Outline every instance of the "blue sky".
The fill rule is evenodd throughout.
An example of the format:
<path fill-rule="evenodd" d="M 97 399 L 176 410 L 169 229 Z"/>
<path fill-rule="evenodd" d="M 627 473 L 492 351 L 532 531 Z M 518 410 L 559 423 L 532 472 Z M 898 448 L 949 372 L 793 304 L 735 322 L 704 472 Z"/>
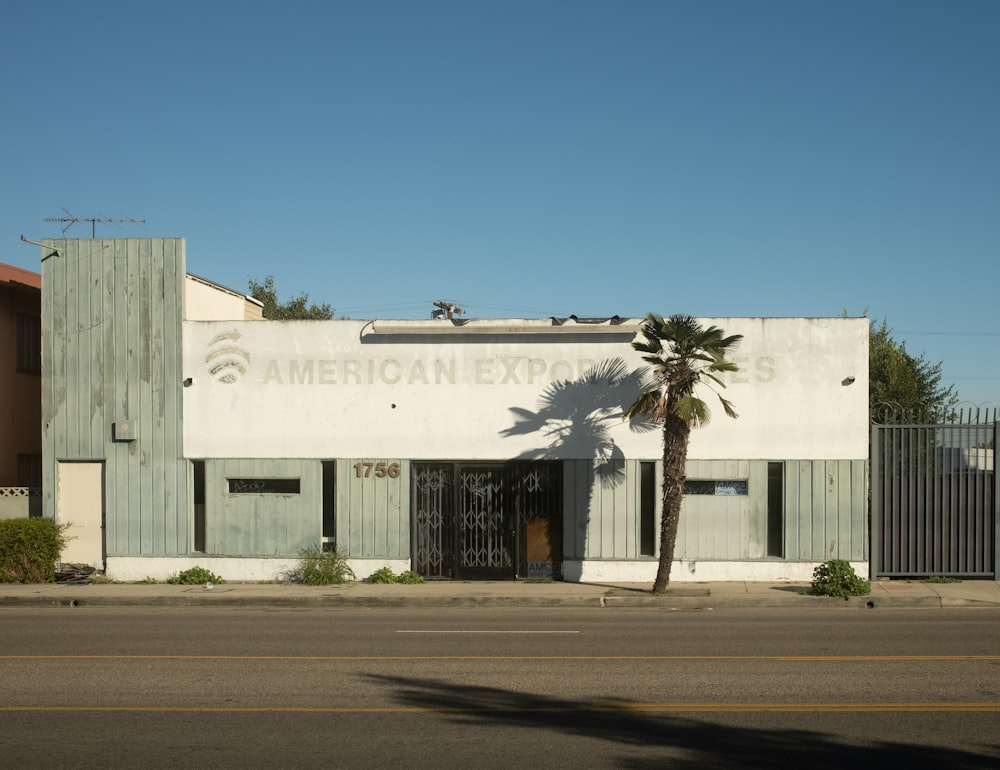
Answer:
<path fill-rule="evenodd" d="M 699 316 L 836 316 L 843 311 L 887 319 L 909 351 L 943 363 L 945 379 L 968 401 L 1000 403 L 1000 2 L 899 0 L 495 1 L 69 2 L 11 4 L 0 28 L 0 261 L 38 270 L 38 250 L 18 240 L 61 237 L 63 208 L 77 216 L 145 219 L 145 225 L 97 224 L 97 237 L 185 237 L 190 271 L 237 289 L 272 274 L 282 297 L 303 292 L 351 317 L 428 317 L 433 300 L 451 300 L 475 317 L 607 316 L 681 312 Z M 75 224 L 67 236 L 90 237 L 90 224 Z"/>

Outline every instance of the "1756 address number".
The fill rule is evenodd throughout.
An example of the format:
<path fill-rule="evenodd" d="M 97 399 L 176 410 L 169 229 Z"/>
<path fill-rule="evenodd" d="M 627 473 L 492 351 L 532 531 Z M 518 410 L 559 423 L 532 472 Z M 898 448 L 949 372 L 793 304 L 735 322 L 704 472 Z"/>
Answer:
<path fill-rule="evenodd" d="M 398 478 L 400 474 L 400 464 L 397 462 L 375 461 L 364 461 L 353 464 L 357 478 L 368 478 L 373 476 L 377 478 Z"/>

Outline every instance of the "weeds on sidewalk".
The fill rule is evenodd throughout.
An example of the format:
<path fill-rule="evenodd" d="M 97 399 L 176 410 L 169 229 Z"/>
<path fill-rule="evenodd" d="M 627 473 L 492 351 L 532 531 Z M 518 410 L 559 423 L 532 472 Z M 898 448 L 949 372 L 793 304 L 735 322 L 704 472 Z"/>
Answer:
<path fill-rule="evenodd" d="M 174 575 L 167 579 L 165 583 L 177 585 L 196 585 L 221 584 L 225 582 L 223 578 L 203 567 L 195 566 Z"/>
<path fill-rule="evenodd" d="M 381 567 L 364 580 L 365 582 L 373 584 L 417 584 L 424 583 L 425 579 L 417 573 L 410 570 L 405 571 L 397 575 L 390 567 Z"/>
<path fill-rule="evenodd" d="M 295 568 L 286 573 L 286 578 L 289 582 L 305 585 L 324 585 L 339 584 L 356 580 L 355 573 L 344 558 L 336 549 L 326 550 L 318 546 L 299 550 L 299 561 Z"/>

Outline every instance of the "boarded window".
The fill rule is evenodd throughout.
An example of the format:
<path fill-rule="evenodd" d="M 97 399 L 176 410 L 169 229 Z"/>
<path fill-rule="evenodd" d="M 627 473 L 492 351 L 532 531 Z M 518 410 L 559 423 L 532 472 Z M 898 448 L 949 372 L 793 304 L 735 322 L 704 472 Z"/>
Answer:
<path fill-rule="evenodd" d="M 229 478 L 227 481 L 229 494 L 300 494 L 300 479 L 296 478 Z"/>
<path fill-rule="evenodd" d="M 684 494 L 689 495 L 743 496 L 748 495 L 748 480 L 686 480 L 684 486 Z"/>

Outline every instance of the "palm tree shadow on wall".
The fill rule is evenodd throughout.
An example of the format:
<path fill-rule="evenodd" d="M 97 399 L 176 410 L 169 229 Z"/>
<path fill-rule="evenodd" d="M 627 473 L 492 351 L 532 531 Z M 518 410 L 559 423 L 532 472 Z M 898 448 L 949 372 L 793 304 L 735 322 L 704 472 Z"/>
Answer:
<path fill-rule="evenodd" d="M 595 482 L 605 489 L 617 487 L 625 481 L 626 474 L 624 453 L 615 443 L 610 429 L 622 423 L 624 412 L 645 386 L 648 375 L 645 366 L 632 371 L 622 358 L 611 358 L 600 362 L 586 370 L 577 379 L 554 381 L 547 386 L 540 397 L 535 411 L 520 407 L 510 407 L 514 423 L 499 433 L 504 438 L 538 434 L 538 447 L 519 453 L 517 460 L 590 460 L 586 465 L 586 488 L 591 490 L 585 518 L 578 522 L 586 533 L 593 509 Z M 637 418 L 629 422 L 630 432 L 646 433 L 657 429 L 657 425 L 643 418 Z"/>

